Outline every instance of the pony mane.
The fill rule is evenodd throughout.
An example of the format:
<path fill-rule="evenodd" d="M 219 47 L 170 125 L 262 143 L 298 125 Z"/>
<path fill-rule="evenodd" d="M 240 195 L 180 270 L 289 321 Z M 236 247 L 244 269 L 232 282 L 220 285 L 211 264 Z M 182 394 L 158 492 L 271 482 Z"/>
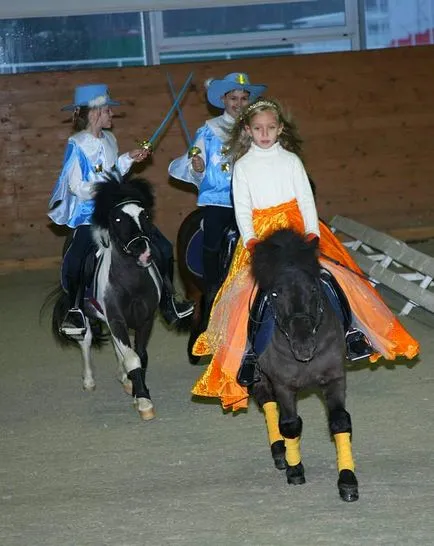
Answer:
<path fill-rule="evenodd" d="M 320 266 L 317 257 L 318 242 L 307 242 L 304 237 L 292 230 L 288 229 L 283 229 L 276 232 L 262 242 L 256 245 L 252 263 L 252 267 L 253 275 L 261 288 L 265 290 L 270 290 L 275 283 L 277 278 L 290 273 L 291 269 L 298 268 L 312 275 L 313 278 L 318 278 L 320 271 Z"/>
<path fill-rule="evenodd" d="M 117 205 L 129 201 L 139 201 L 142 206 L 147 210 L 152 218 L 154 206 L 154 194 L 153 189 L 150 183 L 144 179 L 138 178 L 132 179 L 127 182 L 119 182 L 115 176 L 109 176 L 107 181 L 95 185 L 94 210 L 92 218 L 92 224 L 97 227 L 103 230 L 107 230 L 109 226 L 109 212 Z"/>

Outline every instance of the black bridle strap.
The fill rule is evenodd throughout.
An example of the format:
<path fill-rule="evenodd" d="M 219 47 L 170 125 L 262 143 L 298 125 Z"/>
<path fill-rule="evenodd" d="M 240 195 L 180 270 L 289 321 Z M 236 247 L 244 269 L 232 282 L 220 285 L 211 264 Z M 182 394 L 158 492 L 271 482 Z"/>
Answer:
<path fill-rule="evenodd" d="M 140 240 L 144 240 L 148 243 L 150 243 L 150 238 L 144 235 L 140 235 L 131 239 L 127 244 L 122 246 L 123 251 L 128 255 L 132 253 L 130 249 L 129 251 L 130 244 L 131 246 L 135 241 Z"/>
<path fill-rule="evenodd" d="M 123 206 L 129 204 L 136 204 L 140 206 L 142 208 L 144 208 L 142 203 L 138 200 L 124 200 L 126 201 L 122 201 L 114 205 L 113 208 L 115 208 Z"/>
<path fill-rule="evenodd" d="M 298 318 L 306 318 L 313 324 L 312 331 L 312 335 L 315 335 L 318 331 L 322 321 L 324 310 L 322 303 L 321 289 L 320 280 L 315 278 L 315 283 L 317 287 L 318 292 L 318 296 L 316 310 L 316 317 L 308 313 L 295 313 L 289 317 L 289 323 Z M 270 297 L 269 302 L 271 307 L 274 320 L 279 329 L 284 335 L 289 342 L 291 341 L 288 333 L 283 326 L 280 321 L 274 306 Z"/>

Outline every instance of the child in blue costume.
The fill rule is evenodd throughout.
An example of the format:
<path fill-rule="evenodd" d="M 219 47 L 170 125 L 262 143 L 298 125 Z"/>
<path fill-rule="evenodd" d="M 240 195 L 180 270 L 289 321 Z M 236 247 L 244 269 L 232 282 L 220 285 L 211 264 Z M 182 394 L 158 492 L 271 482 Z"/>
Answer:
<path fill-rule="evenodd" d="M 192 148 L 183 156 L 172 161 L 169 167 L 169 174 L 176 179 L 196 185 L 198 189 L 198 206 L 203 207 L 203 230 L 204 234 L 203 263 L 207 305 L 209 307 L 221 283 L 219 263 L 219 254 L 225 229 L 234 223 L 233 203 L 231 194 L 232 162 L 226 146 L 230 131 L 236 119 L 246 105 L 252 102 L 265 91 L 266 85 L 252 85 L 246 73 L 230 73 L 223 78 L 210 80 L 207 89 L 207 99 L 212 106 L 224 110 L 222 115 L 209 120 L 197 131 Z"/>
<path fill-rule="evenodd" d="M 61 172 L 50 199 L 48 215 L 55 224 L 66 225 L 74 230 L 73 239 L 69 249 L 68 270 L 66 274 L 67 284 L 66 288 L 70 299 L 70 308 L 61 326 L 61 330 L 64 334 L 78 339 L 84 334 L 86 327 L 82 308 L 83 289 L 83 261 L 93 245 L 90 227 L 94 206 L 93 196 L 95 183 L 104 182 L 109 172 L 116 172 L 124 175 L 129 171 L 133 163 L 143 161 L 151 153 L 145 149 L 136 149 L 119 156 L 116 138 L 111 131 L 113 113 L 111 107 L 121 104 L 111 99 L 106 84 L 90 84 L 76 87 L 74 102 L 61 110 L 73 111 L 73 127 L 76 133 L 68 139 Z M 170 323 L 193 312 L 193 306 L 187 302 L 175 302 L 170 277 L 170 261 L 173 254 L 171 243 L 155 228 L 156 241 L 161 255 L 165 256 L 166 267 L 162 264 L 158 264 L 165 280 L 160 308 L 166 321 Z"/>

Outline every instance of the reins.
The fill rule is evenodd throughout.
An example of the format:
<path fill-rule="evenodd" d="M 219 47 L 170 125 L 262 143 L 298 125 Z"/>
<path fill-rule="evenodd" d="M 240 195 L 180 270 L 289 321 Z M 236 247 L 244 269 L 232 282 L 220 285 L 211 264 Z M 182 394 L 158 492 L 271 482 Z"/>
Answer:
<path fill-rule="evenodd" d="M 334 264 L 341 267 L 362 279 L 367 281 L 370 282 L 370 280 L 368 276 L 362 273 L 360 273 L 356 271 L 342 263 L 338 260 L 334 259 L 327 255 L 321 252 L 319 257 L 322 257 Z"/>

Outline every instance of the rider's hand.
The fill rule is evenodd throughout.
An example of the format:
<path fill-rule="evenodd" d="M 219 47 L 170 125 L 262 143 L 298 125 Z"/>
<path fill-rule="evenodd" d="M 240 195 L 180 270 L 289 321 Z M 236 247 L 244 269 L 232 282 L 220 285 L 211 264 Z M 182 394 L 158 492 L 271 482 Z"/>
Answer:
<path fill-rule="evenodd" d="M 141 149 L 136 149 L 129 152 L 129 155 L 131 159 L 135 162 L 140 162 L 144 160 L 151 155 L 151 150 L 143 148 L 139 148 Z"/>
<path fill-rule="evenodd" d="M 250 238 L 246 243 L 246 248 L 250 254 L 251 255 L 253 255 L 256 244 L 259 243 L 259 239 L 255 238 Z"/>
<path fill-rule="evenodd" d="M 311 243 L 319 243 L 319 237 L 314 233 L 309 233 L 305 235 L 305 238 L 306 242 Z"/>
<path fill-rule="evenodd" d="M 205 165 L 204 161 L 200 155 L 196 155 L 191 158 L 192 166 L 193 170 L 199 173 L 203 173 L 205 169 Z"/>

